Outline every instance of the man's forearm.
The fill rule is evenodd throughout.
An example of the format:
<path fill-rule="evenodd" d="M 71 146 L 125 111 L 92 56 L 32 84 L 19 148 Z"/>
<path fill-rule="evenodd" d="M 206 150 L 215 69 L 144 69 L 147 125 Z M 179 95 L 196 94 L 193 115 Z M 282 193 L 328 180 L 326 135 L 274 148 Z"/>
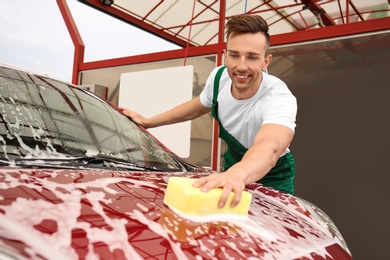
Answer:
<path fill-rule="evenodd" d="M 203 115 L 210 111 L 210 109 L 203 106 L 200 102 L 199 96 L 195 99 L 188 101 L 173 108 L 172 109 L 152 117 L 146 119 L 145 127 L 149 128 L 178 123 L 194 119 Z"/>
<path fill-rule="evenodd" d="M 246 152 L 241 161 L 232 166 L 228 171 L 239 175 L 241 179 L 246 185 L 260 180 L 275 166 L 280 156 L 288 147 L 293 137 L 293 133 L 288 127 L 271 124 L 267 124 L 261 129 L 255 139 L 254 145 Z"/>

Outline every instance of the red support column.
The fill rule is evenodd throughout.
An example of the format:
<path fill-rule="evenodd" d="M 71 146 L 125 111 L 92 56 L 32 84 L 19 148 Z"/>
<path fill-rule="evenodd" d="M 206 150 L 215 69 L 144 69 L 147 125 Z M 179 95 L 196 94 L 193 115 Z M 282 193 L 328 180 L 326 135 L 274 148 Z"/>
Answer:
<path fill-rule="evenodd" d="M 75 48 L 74 57 L 73 68 L 72 83 L 75 84 L 79 84 L 78 80 L 79 78 L 80 65 L 82 65 L 84 61 L 84 53 L 85 47 L 76 25 L 66 2 L 66 0 L 57 0 L 57 4 L 63 17 L 65 23 L 67 27 L 68 31 L 70 35 Z"/>
<path fill-rule="evenodd" d="M 212 147 L 211 162 L 211 166 L 212 170 L 219 170 L 219 164 L 218 166 L 219 158 L 219 128 L 217 120 L 213 120 L 213 130 Z M 226 0 L 220 0 L 219 24 L 218 44 L 223 44 L 224 42 L 225 21 L 226 17 Z M 217 52 L 217 66 L 223 65 L 222 64 L 222 50 Z"/>

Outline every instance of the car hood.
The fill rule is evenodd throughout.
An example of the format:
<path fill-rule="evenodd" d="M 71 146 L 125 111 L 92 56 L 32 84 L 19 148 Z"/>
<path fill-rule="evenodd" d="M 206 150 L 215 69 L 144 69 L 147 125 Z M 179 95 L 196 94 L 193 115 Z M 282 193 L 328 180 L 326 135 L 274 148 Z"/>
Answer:
<path fill-rule="evenodd" d="M 225 258 L 246 259 L 253 257 L 264 259 L 321 259 L 341 254 L 348 258 L 339 245 L 310 215 L 297 198 L 259 185 L 249 185 L 247 189 L 253 196 L 248 218 L 225 217 L 202 223 L 190 221 L 179 216 L 162 203 L 169 176 L 199 177 L 203 173 L 162 173 L 95 170 L 41 169 L 0 168 L 0 251 L 29 258 L 60 259 L 188 259 L 200 257 L 208 259 L 218 259 Z"/>

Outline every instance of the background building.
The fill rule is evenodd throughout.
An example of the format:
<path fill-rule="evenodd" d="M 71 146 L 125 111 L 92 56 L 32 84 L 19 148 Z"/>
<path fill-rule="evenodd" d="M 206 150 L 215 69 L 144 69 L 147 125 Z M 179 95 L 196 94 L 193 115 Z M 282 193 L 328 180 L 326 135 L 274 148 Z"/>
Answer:
<path fill-rule="evenodd" d="M 198 95 L 204 85 L 210 70 L 223 63 L 222 51 L 225 45 L 224 24 L 229 16 L 243 13 L 261 15 L 269 22 L 273 59 L 268 72 L 284 80 L 298 99 L 298 114 L 296 134 L 291 149 L 297 161 L 296 195 L 313 202 L 329 214 L 343 234 L 355 259 L 385 259 L 388 255 L 387 243 L 390 239 L 388 200 L 390 196 L 387 184 L 390 180 L 388 165 L 390 143 L 388 117 L 390 91 L 389 87 L 390 59 L 390 31 L 389 2 L 382 0 L 367 1 L 363 0 L 329 1 L 301 0 L 281 1 L 167 1 L 85 0 L 81 2 L 125 22 L 149 32 L 177 45 L 177 50 L 89 62 L 83 61 L 84 45 L 65 0 L 57 0 L 75 47 L 73 75 L 73 82 L 79 84 L 95 84 L 107 87 L 107 99 L 115 105 L 119 94 L 120 74 L 128 72 L 189 65 L 194 67 L 193 96 Z M 192 123 L 190 162 L 219 169 L 219 159 L 223 146 L 218 139 L 216 125 L 208 114 Z"/>

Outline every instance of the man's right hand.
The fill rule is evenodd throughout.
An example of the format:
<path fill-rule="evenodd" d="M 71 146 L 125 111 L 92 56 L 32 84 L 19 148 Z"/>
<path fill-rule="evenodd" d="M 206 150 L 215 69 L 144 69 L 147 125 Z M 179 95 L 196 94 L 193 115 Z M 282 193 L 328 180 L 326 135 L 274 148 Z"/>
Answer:
<path fill-rule="evenodd" d="M 145 118 L 141 115 L 127 108 L 122 107 L 118 107 L 118 110 L 128 117 L 132 119 L 135 123 L 140 125 L 146 128 L 147 128 L 146 122 L 146 118 Z"/>

